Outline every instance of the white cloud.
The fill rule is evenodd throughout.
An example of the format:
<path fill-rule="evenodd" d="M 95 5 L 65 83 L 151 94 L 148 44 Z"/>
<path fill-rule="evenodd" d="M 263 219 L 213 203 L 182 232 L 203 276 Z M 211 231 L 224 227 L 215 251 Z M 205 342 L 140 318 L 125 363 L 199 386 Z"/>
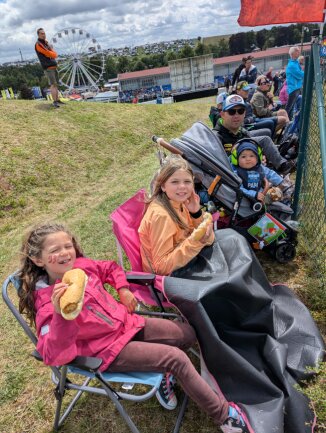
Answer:
<path fill-rule="evenodd" d="M 35 0 L 5 0 L 2 4 L 0 0 L 0 63 L 10 60 L 16 60 L 20 59 L 19 49 L 26 59 L 35 57 L 34 48 L 34 43 L 36 39 L 36 29 L 40 27 L 44 28 L 49 39 L 60 30 L 73 27 L 85 29 L 95 37 L 101 44 L 103 48 L 128 46 L 181 38 L 194 38 L 198 36 L 209 36 L 244 31 L 237 25 L 237 20 L 240 10 L 240 0 L 219 1 L 213 0 L 193 0 L 189 3 L 182 0 L 83 0 L 57 0 L 53 1 Z"/>

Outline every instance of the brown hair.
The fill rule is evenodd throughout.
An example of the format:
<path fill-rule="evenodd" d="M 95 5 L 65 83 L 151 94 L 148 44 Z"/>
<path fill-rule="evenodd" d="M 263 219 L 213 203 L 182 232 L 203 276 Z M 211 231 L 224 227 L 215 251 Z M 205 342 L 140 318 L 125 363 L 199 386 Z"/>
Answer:
<path fill-rule="evenodd" d="M 152 186 L 152 193 L 150 197 L 146 201 L 147 204 L 146 209 L 151 202 L 155 201 L 165 208 L 175 223 L 180 226 L 180 228 L 187 230 L 189 227 L 183 223 L 179 217 L 171 204 L 169 199 L 166 194 L 162 189 L 162 187 L 169 178 L 178 170 L 185 170 L 194 178 L 193 172 L 188 162 L 179 155 L 169 155 L 166 159 L 160 170 L 155 174 L 151 184 Z"/>
<path fill-rule="evenodd" d="M 263 80 L 265 81 L 269 81 L 265 75 L 259 75 L 256 80 L 256 84 L 259 86 Z"/>
<path fill-rule="evenodd" d="M 46 222 L 33 227 L 28 231 L 24 237 L 20 253 L 21 255 L 21 266 L 18 272 L 21 284 L 18 292 L 19 298 L 19 309 L 20 313 L 25 313 L 31 323 L 35 323 L 36 312 L 35 312 L 33 291 L 34 292 L 38 280 L 43 279 L 47 280 L 48 276 L 46 270 L 36 265 L 32 260 L 32 258 L 39 258 L 41 254 L 46 237 L 51 234 L 59 232 L 65 232 L 71 237 L 76 253 L 76 257 L 80 257 L 83 256 L 83 252 L 76 239 L 64 225 L 59 223 Z"/>
<path fill-rule="evenodd" d="M 39 35 L 39 33 L 43 30 L 44 32 L 44 29 L 43 28 L 39 28 L 38 30 L 37 28 L 37 35 Z"/>

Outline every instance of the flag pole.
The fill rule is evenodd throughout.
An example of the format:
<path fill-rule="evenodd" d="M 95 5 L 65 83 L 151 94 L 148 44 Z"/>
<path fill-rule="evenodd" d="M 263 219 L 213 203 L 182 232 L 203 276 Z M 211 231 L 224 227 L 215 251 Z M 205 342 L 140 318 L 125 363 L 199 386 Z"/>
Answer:
<path fill-rule="evenodd" d="M 324 7 L 324 19 L 322 23 L 320 23 L 320 40 L 322 39 L 324 26 L 325 22 L 326 14 L 326 0 L 325 0 Z"/>

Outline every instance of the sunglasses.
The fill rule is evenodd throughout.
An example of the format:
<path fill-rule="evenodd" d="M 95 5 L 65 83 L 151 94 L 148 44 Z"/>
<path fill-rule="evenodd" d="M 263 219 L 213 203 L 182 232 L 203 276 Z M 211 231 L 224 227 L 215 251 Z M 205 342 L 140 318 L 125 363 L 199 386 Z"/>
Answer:
<path fill-rule="evenodd" d="M 271 83 L 268 81 L 263 81 L 265 82 L 260 82 L 260 85 L 264 85 L 269 84 Z"/>
<path fill-rule="evenodd" d="M 227 109 L 228 114 L 232 116 L 234 116 L 237 112 L 237 114 L 241 115 L 245 113 L 245 108 L 240 108 L 238 109 L 232 108 L 228 110 Z"/>

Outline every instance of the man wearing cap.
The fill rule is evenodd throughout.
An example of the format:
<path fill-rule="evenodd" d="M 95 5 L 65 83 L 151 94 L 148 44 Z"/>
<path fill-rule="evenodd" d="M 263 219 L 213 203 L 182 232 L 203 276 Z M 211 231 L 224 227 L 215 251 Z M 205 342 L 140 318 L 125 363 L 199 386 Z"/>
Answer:
<path fill-rule="evenodd" d="M 218 121 L 216 126 L 213 130 L 216 134 L 218 138 L 222 143 L 227 154 L 229 155 L 234 144 L 239 140 L 248 137 L 252 137 L 252 134 L 243 127 L 246 106 L 242 97 L 238 95 L 229 95 L 224 102 L 222 111 L 220 112 L 221 117 Z M 270 137 L 266 136 L 255 136 L 255 139 L 263 151 L 267 159 L 280 174 L 287 174 L 295 168 L 295 161 L 288 161 L 281 156 L 277 148 Z"/>
<path fill-rule="evenodd" d="M 277 123 L 277 119 L 273 117 L 266 118 L 260 119 L 254 116 L 253 110 L 251 104 L 247 101 L 250 87 L 246 81 L 242 81 L 237 83 L 235 93 L 241 96 L 245 102 L 246 108 L 244 123 L 245 127 L 251 130 L 255 130 L 268 129 L 270 132 L 269 136 L 273 137 L 274 135 Z"/>

